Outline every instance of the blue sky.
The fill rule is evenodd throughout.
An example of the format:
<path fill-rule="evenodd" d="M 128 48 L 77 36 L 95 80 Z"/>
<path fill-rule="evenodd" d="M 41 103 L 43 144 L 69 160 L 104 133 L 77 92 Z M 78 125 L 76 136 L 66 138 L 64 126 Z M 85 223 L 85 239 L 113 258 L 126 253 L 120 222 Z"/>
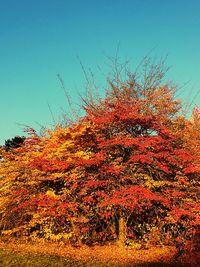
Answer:
<path fill-rule="evenodd" d="M 17 123 L 25 124 L 38 128 L 39 124 L 47 126 L 52 124 L 52 118 L 47 104 L 48 102 L 56 118 L 61 114 L 61 107 L 67 110 L 65 98 L 58 81 L 57 74 L 61 75 L 65 82 L 66 88 L 74 101 L 79 104 L 78 94 L 85 91 L 85 78 L 78 59 L 79 57 L 86 69 L 91 68 L 99 84 L 103 83 L 108 69 L 107 65 L 108 61 L 105 55 L 114 56 L 119 45 L 119 55 L 122 60 L 129 59 L 132 66 L 136 66 L 139 61 L 152 49 L 151 55 L 158 57 L 168 54 L 167 64 L 171 67 L 168 77 L 180 86 L 187 83 L 182 94 L 183 98 L 190 101 L 194 96 L 196 104 L 200 104 L 200 95 L 195 97 L 200 87 L 200 0 L 194 0 L 73 0 L 0 0 L 0 145 L 6 139 L 23 134 L 22 129 Z M 99 72 L 98 66 L 101 67 L 102 73 Z"/>

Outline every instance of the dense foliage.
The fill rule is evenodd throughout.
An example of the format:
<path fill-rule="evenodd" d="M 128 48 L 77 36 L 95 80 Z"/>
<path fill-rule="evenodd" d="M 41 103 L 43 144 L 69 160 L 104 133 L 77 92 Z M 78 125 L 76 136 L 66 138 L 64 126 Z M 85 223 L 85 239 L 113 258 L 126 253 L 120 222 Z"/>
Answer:
<path fill-rule="evenodd" d="M 19 146 L 6 145 L 10 149 L 1 148 L 0 177 L 0 223 L 1 235 L 36 237 L 76 244 L 103 243 L 109 241 L 116 242 L 119 246 L 130 245 L 140 248 L 160 244 L 177 246 L 179 251 L 197 249 L 199 230 L 199 201 L 198 196 L 200 168 L 200 115 L 199 110 L 196 106 L 190 120 L 181 113 L 182 109 L 181 102 L 175 98 L 176 88 L 168 85 L 156 83 L 157 77 L 147 76 L 152 78 L 153 82 L 147 79 L 143 84 L 130 77 L 126 82 L 110 81 L 105 98 L 94 101 L 90 99 L 84 102 L 85 116 L 65 127 L 57 126 L 52 130 L 46 130 L 45 135 L 40 136 L 32 129 L 28 129 L 29 135 Z"/>

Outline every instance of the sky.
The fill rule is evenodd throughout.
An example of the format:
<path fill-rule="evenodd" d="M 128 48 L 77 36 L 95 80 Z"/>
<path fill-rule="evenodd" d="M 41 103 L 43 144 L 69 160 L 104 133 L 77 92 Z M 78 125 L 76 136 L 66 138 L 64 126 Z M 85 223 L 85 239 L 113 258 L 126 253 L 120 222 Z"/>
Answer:
<path fill-rule="evenodd" d="M 132 68 L 137 65 L 145 55 L 149 54 L 153 57 L 157 58 L 168 55 L 166 65 L 170 67 L 168 74 L 170 80 L 182 88 L 181 97 L 188 102 L 194 100 L 193 104 L 200 105 L 200 97 L 197 93 L 200 89 L 200 0 L 194 0 L 60 0 L 0 0 L 0 145 L 4 144 L 4 141 L 17 135 L 23 135 L 23 125 L 27 125 L 37 129 L 41 126 L 52 127 L 54 119 L 59 120 L 61 114 L 68 111 L 65 95 L 59 83 L 58 74 L 62 77 L 67 91 L 76 105 L 80 105 L 79 95 L 85 92 L 86 82 L 80 61 L 86 70 L 91 70 L 98 85 L 103 87 L 110 64 L 109 58 L 115 57 L 117 51 L 121 61 L 129 59 Z"/>

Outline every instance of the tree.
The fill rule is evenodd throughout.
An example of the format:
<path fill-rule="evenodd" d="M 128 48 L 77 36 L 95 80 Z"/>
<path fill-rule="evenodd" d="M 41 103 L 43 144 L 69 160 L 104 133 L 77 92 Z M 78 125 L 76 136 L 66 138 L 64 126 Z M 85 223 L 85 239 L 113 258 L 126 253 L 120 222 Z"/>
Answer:
<path fill-rule="evenodd" d="M 24 142 L 25 141 L 25 137 L 24 136 L 20 137 L 22 136 L 15 136 L 14 138 L 6 140 L 5 143 L 4 147 L 7 151 L 11 149 L 20 147 Z"/>
<path fill-rule="evenodd" d="M 157 242 L 172 242 L 173 238 L 183 238 L 188 232 L 187 238 L 191 239 L 191 234 L 198 228 L 198 187 L 196 180 L 199 175 L 199 171 L 196 167 L 196 160 L 199 156 L 199 147 L 195 146 L 195 140 L 199 140 L 196 122 L 191 124 L 181 113 L 181 102 L 175 99 L 176 88 L 169 85 L 160 83 L 163 76 L 162 70 L 155 66 L 151 65 L 150 72 L 145 71 L 144 79 L 138 81 L 135 74 L 129 75 L 126 81 L 120 82 L 119 77 L 109 82 L 109 86 L 103 99 L 86 98 L 83 105 L 85 116 L 65 127 L 58 126 L 52 130 L 47 130 L 45 136 L 40 137 L 32 130 L 31 135 L 22 145 L 11 150 L 3 150 L 0 170 L 2 190 L 4 201 L 1 207 L 3 215 L 1 225 L 4 234 L 23 234 L 57 240 L 62 239 L 88 243 L 97 242 L 114 241 L 120 246 L 124 246 L 130 239 L 143 245 L 147 242 L 155 242 L 155 231 Z"/>

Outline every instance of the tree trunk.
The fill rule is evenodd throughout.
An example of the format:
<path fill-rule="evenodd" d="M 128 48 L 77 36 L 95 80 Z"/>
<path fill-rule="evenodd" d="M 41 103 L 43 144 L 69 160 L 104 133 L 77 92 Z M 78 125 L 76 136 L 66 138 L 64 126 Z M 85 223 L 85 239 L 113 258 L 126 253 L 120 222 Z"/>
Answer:
<path fill-rule="evenodd" d="M 118 233 L 118 237 L 117 244 L 121 247 L 125 245 L 127 230 L 126 222 L 124 217 L 122 216 L 120 216 L 119 220 L 118 224 L 119 223 L 118 227 L 119 227 Z"/>
<path fill-rule="evenodd" d="M 71 240 L 74 245 L 80 245 L 81 242 L 79 236 L 80 238 L 80 229 L 78 225 L 74 222 L 71 222 L 72 230 L 73 235 Z"/>

